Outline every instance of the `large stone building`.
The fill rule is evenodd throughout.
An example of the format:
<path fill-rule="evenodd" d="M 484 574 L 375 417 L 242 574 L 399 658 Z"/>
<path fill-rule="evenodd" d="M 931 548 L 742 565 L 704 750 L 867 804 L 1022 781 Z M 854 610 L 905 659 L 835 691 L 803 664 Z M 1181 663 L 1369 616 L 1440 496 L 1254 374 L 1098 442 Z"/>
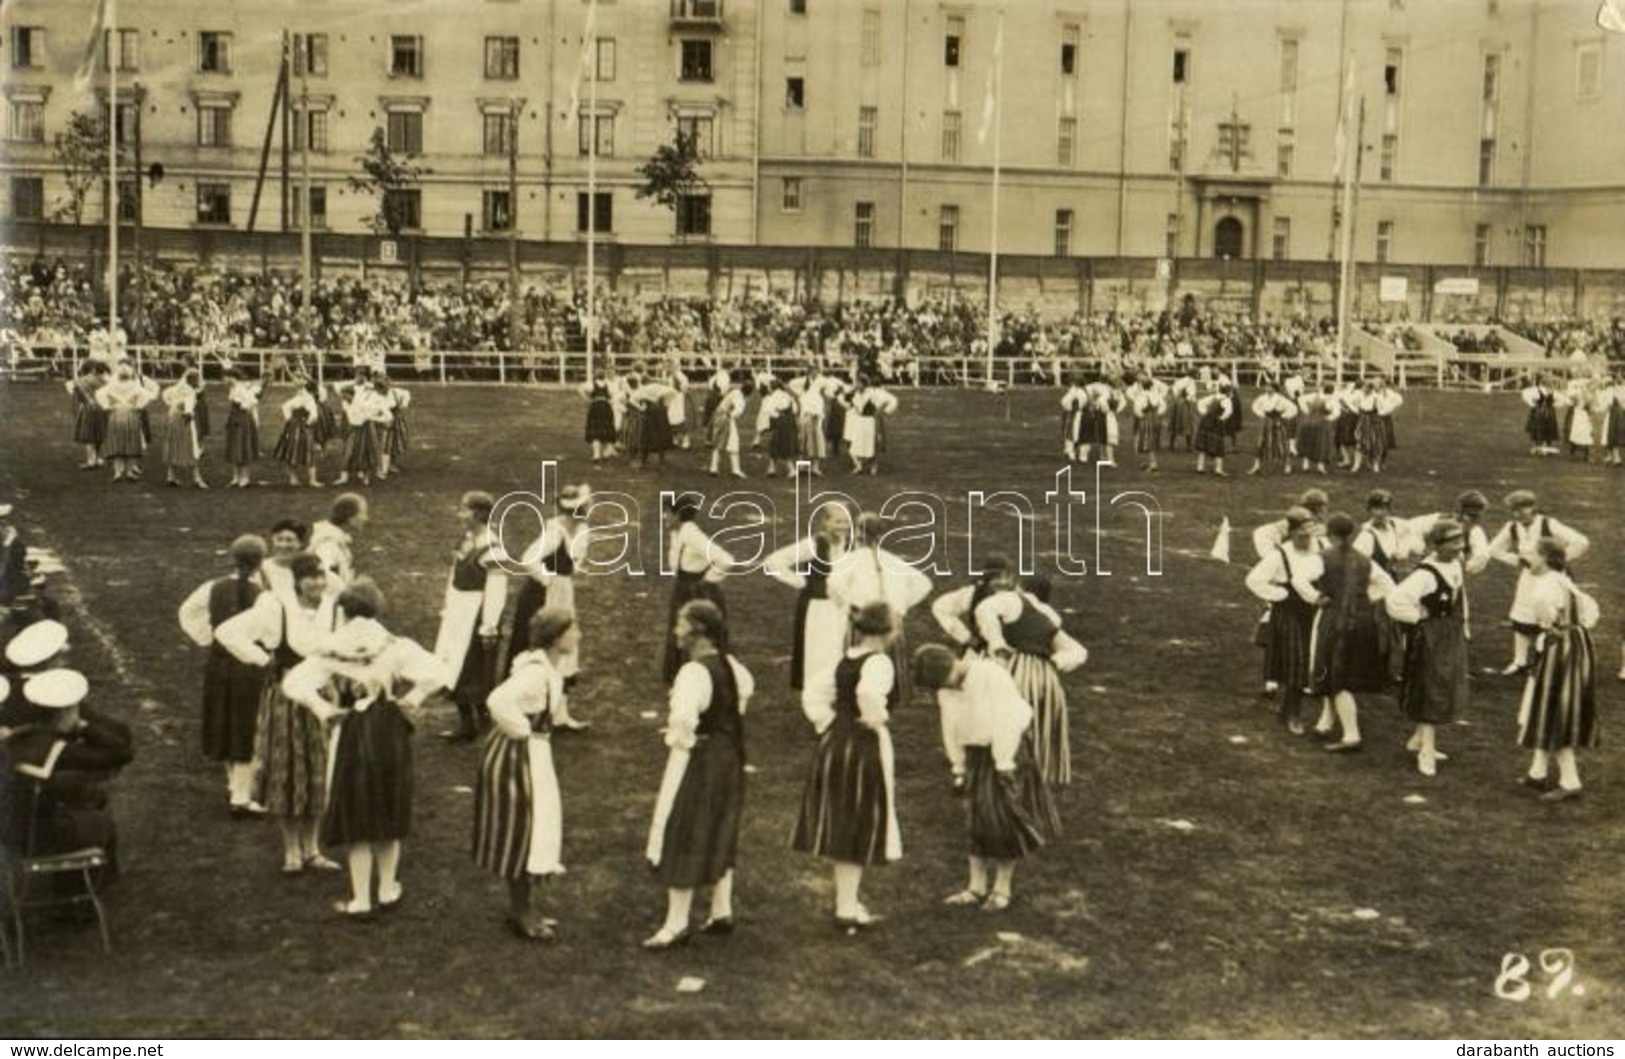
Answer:
<path fill-rule="evenodd" d="M 143 223 L 160 228 L 248 227 L 261 171 L 256 228 L 280 229 L 285 185 L 296 224 L 307 139 L 316 223 L 332 231 L 361 231 L 377 202 L 347 185 L 375 130 L 426 171 L 419 189 L 396 202 L 409 228 L 437 235 L 518 231 L 525 239 L 579 240 L 587 223 L 588 136 L 597 135 L 598 218 L 607 238 L 632 244 L 679 241 L 987 251 L 994 226 L 993 173 L 999 167 L 998 247 L 1005 254 L 1327 259 L 1336 247 L 1338 130 L 1364 128 L 1355 240 L 1361 259 L 1412 263 L 1618 267 L 1625 252 L 1625 38 L 1599 30 L 1591 0 L 597 0 L 283 0 L 273 3 L 119 0 L 113 55 L 120 91 L 140 99 L 139 123 L 126 111 L 121 130 L 165 176 L 142 193 Z M 94 15 L 93 0 L 12 0 L 4 6 L 5 216 L 48 217 L 69 197 L 50 145 L 75 110 L 106 109 L 107 47 L 81 72 Z M 636 197 L 636 168 L 679 129 L 698 138 L 710 191 L 672 211 Z M 272 116 L 285 32 L 291 36 L 289 151 Z M 100 186 L 90 193 L 85 220 L 105 209 Z"/>

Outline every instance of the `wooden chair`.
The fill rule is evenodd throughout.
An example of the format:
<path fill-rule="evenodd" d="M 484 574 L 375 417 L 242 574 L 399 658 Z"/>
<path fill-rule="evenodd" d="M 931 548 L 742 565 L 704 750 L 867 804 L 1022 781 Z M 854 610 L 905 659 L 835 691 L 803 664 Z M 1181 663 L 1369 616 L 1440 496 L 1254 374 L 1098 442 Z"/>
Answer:
<path fill-rule="evenodd" d="M 43 782 L 35 780 L 28 783 L 29 809 L 25 843 L 22 850 L 0 850 L 4 858 L 5 893 L 15 939 L 15 960 L 18 968 L 26 963 L 26 912 L 43 907 L 90 905 L 95 913 L 104 952 L 110 954 L 112 950 L 105 908 L 97 890 L 95 872 L 108 868 L 110 861 L 106 848 L 95 846 L 57 853 L 35 855 Z M 56 893 L 57 879 L 78 875 L 83 891 Z M 12 960 L 12 947 L 8 939 L 4 946 L 7 963 Z"/>

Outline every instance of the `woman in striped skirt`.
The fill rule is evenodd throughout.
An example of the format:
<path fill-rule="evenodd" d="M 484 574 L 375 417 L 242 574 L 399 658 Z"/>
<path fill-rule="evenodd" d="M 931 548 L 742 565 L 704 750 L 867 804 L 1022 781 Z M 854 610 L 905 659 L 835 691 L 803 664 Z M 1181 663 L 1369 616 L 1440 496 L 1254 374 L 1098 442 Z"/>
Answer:
<path fill-rule="evenodd" d="M 282 406 L 283 428 L 272 454 L 285 468 L 290 486 L 301 486 L 300 475 L 304 474 L 313 488 L 321 485 L 316 476 L 316 444 L 315 436 L 320 420 L 320 406 L 308 388 L 301 387 Z"/>
<path fill-rule="evenodd" d="M 661 929 L 642 944 L 647 949 L 660 950 L 684 943 L 691 937 L 690 918 L 695 888 L 711 886 L 710 912 L 701 933 L 728 934 L 734 930 L 732 898 L 735 861 L 745 793 L 744 713 L 755 686 L 750 673 L 729 652 L 723 611 L 707 600 L 694 600 L 679 610 L 673 631 L 688 658 L 671 687 L 665 742 L 670 749 L 645 852 L 667 892 L 667 914 Z"/>
<path fill-rule="evenodd" d="M 1265 640 L 1265 679 L 1278 685 L 1278 718 L 1294 736 L 1305 732 L 1299 711 L 1310 676 L 1310 652 L 1311 632 L 1316 606 L 1321 594 L 1315 585 L 1323 576 L 1326 568 L 1316 542 L 1317 521 L 1306 508 L 1294 507 L 1287 510 L 1288 542 L 1265 554 L 1246 576 L 1246 586 L 1254 595 L 1270 604 Z"/>
<path fill-rule="evenodd" d="M 1307 391 L 1297 400 L 1299 414 L 1297 418 L 1296 441 L 1297 453 L 1302 462 L 1302 469 L 1306 474 L 1312 468 L 1323 474 L 1328 473 L 1328 465 L 1336 456 L 1335 422 L 1338 416 L 1338 407 L 1333 384 L 1325 383 L 1320 392 Z"/>
<path fill-rule="evenodd" d="M 326 799 L 327 739 L 324 724 L 308 711 L 298 707 L 282 692 L 282 678 L 322 641 L 335 625 L 335 603 L 321 559 L 309 552 L 293 555 L 286 568 L 293 587 L 291 596 L 275 589 L 257 596 L 252 607 L 221 624 L 215 631 L 216 641 L 240 663 L 259 668 L 265 676 L 256 725 L 254 756 L 257 767 L 253 788 L 256 802 L 278 821 L 283 843 L 283 873 L 294 874 L 309 868 L 337 870 L 339 865 L 321 855 L 318 830 Z M 273 532 L 273 540 L 296 529 L 279 525 Z M 279 564 L 267 564 L 267 572 Z"/>
<path fill-rule="evenodd" d="M 113 481 L 135 481 L 139 476 L 139 468 L 146 446 L 140 427 L 139 410 L 144 408 L 148 398 L 147 392 L 137 379 L 129 361 L 119 363 L 111 381 L 97 390 L 96 399 L 103 412 L 104 429 L 101 451 L 102 457 L 113 464 Z"/>
<path fill-rule="evenodd" d="M 252 485 L 250 466 L 260 458 L 258 403 L 261 389 L 259 384 L 250 383 L 238 372 L 233 370 L 226 373 L 230 384 L 226 429 L 225 456 L 233 471 L 228 487 L 246 488 Z"/>
<path fill-rule="evenodd" d="M 166 467 L 166 484 L 173 486 L 192 485 L 201 489 L 208 488 L 199 470 L 200 443 L 196 427 L 196 417 L 198 373 L 195 368 L 184 372 L 181 380 L 163 391 L 161 398 L 167 410 L 164 452 Z"/>
<path fill-rule="evenodd" d="M 1389 446 L 1389 434 L 1381 413 L 1382 403 L 1373 385 L 1368 381 L 1355 399 L 1355 409 L 1357 416 L 1355 427 L 1355 452 L 1351 470 L 1357 472 L 1367 465 L 1375 472 L 1380 470 Z"/>
<path fill-rule="evenodd" d="M 889 726 L 890 711 L 897 706 L 897 675 L 888 651 L 896 634 L 892 610 L 884 603 L 874 603 L 858 612 L 851 622 L 860 638 L 833 669 L 808 674 L 814 684 L 803 694 L 803 710 L 819 735 L 791 847 L 833 861 L 836 929 L 849 937 L 880 922 L 861 902 L 859 892 L 864 867 L 900 860 L 902 849 L 895 807 L 894 758 Z"/>
<path fill-rule="evenodd" d="M 66 384 L 73 401 L 74 415 L 74 441 L 85 449 L 85 460 L 80 466 L 81 470 L 93 469 L 104 465 L 100 449 L 105 438 L 106 428 L 106 413 L 97 399 L 97 393 L 107 382 L 106 367 L 101 361 L 87 360 L 80 365 L 77 378 Z"/>
<path fill-rule="evenodd" d="M 573 650 L 580 635 L 572 611 L 551 606 L 536 613 L 529 621 L 527 639 L 532 648 L 517 656 L 510 677 L 490 693 L 485 704 L 493 721 L 476 783 L 472 858 L 477 866 L 506 880 L 509 894 L 508 926 L 522 939 L 552 941 L 554 921 L 541 915 L 539 886 L 547 876 L 562 874 L 562 806 L 550 744 L 554 706 L 563 698 L 563 680 L 554 663 L 555 655 Z"/>
<path fill-rule="evenodd" d="M 954 776 L 955 788 L 965 794 L 969 831 L 969 879 L 966 887 L 945 900 L 950 906 L 978 905 L 990 912 L 1008 908 L 1016 863 L 1060 836 L 1060 819 L 1034 760 L 1029 735 L 1035 711 L 1021 696 L 1011 675 L 998 663 L 971 655 L 959 659 L 945 646 L 934 644 L 921 647 L 913 660 L 917 685 L 935 691 L 940 710 L 943 741 Z"/>
<path fill-rule="evenodd" d="M 407 450 L 410 438 L 407 411 L 411 402 L 410 392 L 398 386 L 393 386 L 385 376 L 378 375 L 375 381 L 375 389 L 378 395 L 378 402 L 388 418 L 380 417 L 380 448 L 378 477 L 380 481 L 400 471 L 400 459 Z"/>
<path fill-rule="evenodd" d="M 1007 566 L 993 581 L 990 592 L 973 608 L 973 623 L 989 657 L 1008 668 L 1020 695 L 1033 709 L 1032 740 L 1039 773 L 1047 784 L 1060 787 L 1070 783 L 1071 771 L 1068 703 L 1060 674 L 1050 655 L 1061 623 L 1058 613 L 1020 589 L 1016 570 Z"/>
<path fill-rule="evenodd" d="M 1259 396 L 1253 404 L 1253 412 L 1260 422 L 1260 434 L 1254 464 L 1247 474 L 1256 476 L 1269 465 L 1280 466 L 1287 475 L 1292 473 L 1289 421 L 1296 417 L 1298 409 L 1295 403 L 1276 388 Z"/>
<path fill-rule="evenodd" d="M 1577 750 L 1597 747 L 1601 741 L 1594 689 L 1596 658 L 1590 632 L 1600 618 L 1597 601 L 1577 587 L 1566 573 L 1566 548 L 1554 538 L 1542 538 L 1530 563 L 1531 598 L 1540 628 L 1539 654 L 1526 683 L 1520 710 L 1520 745 L 1534 753 L 1524 784 L 1542 791 L 1544 800 L 1561 801 L 1580 797 L 1581 785 L 1577 764 Z M 1554 787 L 1549 775 L 1550 761 L 1555 756 L 1560 776 Z"/>

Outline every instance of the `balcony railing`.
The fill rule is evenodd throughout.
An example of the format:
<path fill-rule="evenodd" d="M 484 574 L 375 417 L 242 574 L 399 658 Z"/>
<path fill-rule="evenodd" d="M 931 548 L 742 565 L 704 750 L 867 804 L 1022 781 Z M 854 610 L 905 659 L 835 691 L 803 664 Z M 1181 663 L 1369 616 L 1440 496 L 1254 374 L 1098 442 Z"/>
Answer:
<path fill-rule="evenodd" d="M 691 28 L 720 28 L 723 21 L 724 7 L 723 0 L 670 0 L 671 19 L 674 24 Z"/>

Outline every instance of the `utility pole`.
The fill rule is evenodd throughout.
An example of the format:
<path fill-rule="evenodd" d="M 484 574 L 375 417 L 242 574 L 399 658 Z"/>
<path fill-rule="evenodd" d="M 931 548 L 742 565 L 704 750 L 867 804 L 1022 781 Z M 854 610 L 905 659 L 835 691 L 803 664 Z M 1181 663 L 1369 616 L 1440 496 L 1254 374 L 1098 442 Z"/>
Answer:
<path fill-rule="evenodd" d="M 1343 378 L 1350 328 L 1349 316 L 1354 306 L 1352 300 L 1356 274 L 1354 257 L 1355 229 L 1355 214 L 1363 165 L 1365 114 L 1365 101 L 1362 95 L 1359 104 L 1357 133 L 1349 149 L 1353 152 L 1352 176 L 1345 174 L 1342 240 L 1342 253 L 1338 294 L 1338 332 L 1336 370 L 1336 381 L 1340 386 Z"/>
<path fill-rule="evenodd" d="M 308 89 L 308 73 L 311 60 L 310 39 L 308 33 L 299 36 L 301 51 L 300 63 L 302 131 L 300 136 L 302 181 L 300 218 L 301 224 L 301 335 L 302 345 L 307 355 L 312 352 L 314 344 L 314 317 L 312 283 L 313 249 L 312 242 L 312 191 L 310 157 L 312 122 Z M 317 376 L 319 382 L 323 371 L 318 357 Z"/>
<path fill-rule="evenodd" d="M 518 352 L 522 319 L 521 308 L 518 215 L 518 134 L 520 117 L 525 101 L 521 99 L 510 99 L 508 138 L 508 191 L 509 197 L 508 230 L 510 319 L 510 347 Z"/>

